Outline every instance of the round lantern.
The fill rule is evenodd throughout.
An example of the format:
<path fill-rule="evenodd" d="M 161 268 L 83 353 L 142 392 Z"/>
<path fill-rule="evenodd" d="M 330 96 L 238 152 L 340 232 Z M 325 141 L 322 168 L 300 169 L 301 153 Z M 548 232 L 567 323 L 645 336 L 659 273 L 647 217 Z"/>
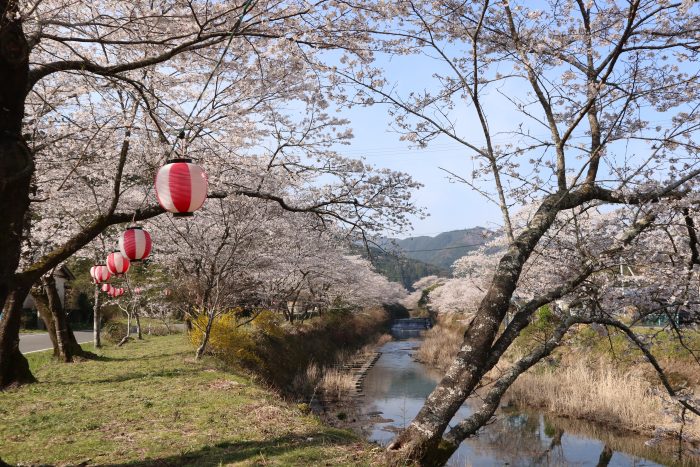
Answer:
<path fill-rule="evenodd" d="M 143 288 L 137 287 L 134 290 L 134 294 L 139 295 L 141 294 L 143 290 L 141 289 Z"/>
<path fill-rule="evenodd" d="M 114 252 L 109 254 L 107 258 L 107 267 L 111 273 L 117 275 L 121 275 L 127 272 L 130 266 L 130 262 L 129 259 L 122 255 L 118 250 Z"/>
<path fill-rule="evenodd" d="M 109 284 L 105 283 L 102 286 L 102 291 L 109 294 L 110 292 L 113 288 L 113 286 Z"/>
<path fill-rule="evenodd" d="M 167 211 L 173 213 L 175 217 L 181 217 L 192 216 L 194 211 L 198 210 L 206 200 L 208 185 L 206 174 L 200 166 L 192 163 L 191 159 L 180 158 L 169 160 L 167 164 L 160 168 L 155 179 L 155 190 L 159 204 Z"/>
<path fill-rule="evenodd" d="M 90 268 L 90 272 L 91 278 L 92 276 L 93 283 L 98 284 L 107 281 L 111 275 L 109 270 L 106 265 L 96 265 Z"/>
<path fill-rule="evenodd" d="M 119 240 L 119 247 L 122 255 L 132 261 L 136 261 L 137 262 L 145 259 L 150 255 L 152 243 L 150 234 L 141 227 L 139 225 L 134 227 L 130 227 L 121 234 Z"/>

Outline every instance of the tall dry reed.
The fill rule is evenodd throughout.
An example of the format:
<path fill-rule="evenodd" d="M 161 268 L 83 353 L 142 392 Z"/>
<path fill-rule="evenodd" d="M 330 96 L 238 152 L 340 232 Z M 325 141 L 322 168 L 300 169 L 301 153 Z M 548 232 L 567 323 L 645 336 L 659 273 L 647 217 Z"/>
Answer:
<path fill-rule="evenodd" d="M 625 429 L 648 433 L 660 428 L 674 431 L 678 429 L 678 423 L 676 419 L 677 409 L 661 391 L 652 388 L 641 367 L 623 370 L 617 368 L 609 361 L 605 359 L 590 360 L 585 358 L 567 358 L 565 362 L 556 367 L 543 369 L 521 375 L 509 390 L 505 399 L 518 405 L 543 408 L 552 413 L 571 417 L 588 419 Z M 700 427 L 692 418 L 684 431 L 696 439 L 700 435 Z"/>

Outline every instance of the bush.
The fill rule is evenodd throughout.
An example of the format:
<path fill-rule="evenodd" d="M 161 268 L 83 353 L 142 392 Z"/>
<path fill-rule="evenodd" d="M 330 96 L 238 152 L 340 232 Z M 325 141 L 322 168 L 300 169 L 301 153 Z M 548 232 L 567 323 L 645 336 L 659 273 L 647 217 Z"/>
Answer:
<path fill-rule="evenodd" d="M 268 383 L 287 393 L 296 394 L 309 394 L 323 377 L 322 369 L 334 365 L 342 352 L 353 352 L 373 340 L 388 326 L 389 314 L 380 308 L 351 313 L 347 308 L 337 307 L 332 311 L 301 324 L 288 324 L 279 314 L 272 311 L 263 311 L 251 323 L 240 327 L 234 310 L 216 319 L 212 327 L 209 344 L 209 352 L 228 364 L 244 368 L 259 376 Z M 200 345 L 202 332 L 206 325 L 206 317 L 202 317 L 196 323 L 189 337 L 194 345 Z M 341 381 L 335 389 L 340 392 L 345 384 Z"/>
<path fill-rule="evenodd" d="M 102 333 L 103 338 L 107 341 L 113 343 L 118 343 L 126 336 L 127 332 L 127 327 L 126 323 L 115 321 L 109 321 L 103 326 Z"/>

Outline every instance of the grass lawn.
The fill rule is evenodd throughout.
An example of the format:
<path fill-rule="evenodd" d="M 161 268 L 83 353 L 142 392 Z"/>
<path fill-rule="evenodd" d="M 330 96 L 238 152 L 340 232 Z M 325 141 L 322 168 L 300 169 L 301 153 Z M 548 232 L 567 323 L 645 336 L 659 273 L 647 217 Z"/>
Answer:
<path fill-rule="evenodd" d="M 367 465 L 377 463 L 378 451 L 351 433 L 323 426 L 316 418 L 302 414 L 294 405 L 282 401 L 273 393 L 257 385 L 246 377 L 221 369 L 213 359 L 194 363 L 193 351 L 182 334 L 131 342 L 122 348 L 108 347 L 99 352 L 101 360 L 68 364 L 54 363 L 45 352 L 28 355 L 33 371 L 40 383 L 0 393 L 0 458 L 8 463 L 51 464 L 204 465 Z"/>

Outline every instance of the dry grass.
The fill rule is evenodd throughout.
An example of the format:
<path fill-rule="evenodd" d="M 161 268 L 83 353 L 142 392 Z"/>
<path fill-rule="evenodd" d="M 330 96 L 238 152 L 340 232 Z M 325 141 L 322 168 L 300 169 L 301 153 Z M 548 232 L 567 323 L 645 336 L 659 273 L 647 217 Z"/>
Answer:
<path fill-rule="evenodd" d="M 625 339 L 613 336 L 614 352 L 610 353 L 610 340 L 597 336 L 592 337 L 589 328 L 576 329 L 566 346 L 557 350 L 554 357 L 555 365 L 543 362 L 518 378 L 505 396 L 503 401 L 526 407 L 538 407 L 558 415 L 591 420 L 620 428 L 647 434 L 671 431 L 677 432 L 679 425 L 679 407 L 668 396 L 651 369 L 629 346 Z M 445 371 L 456 355 L 461 344 L 466 322 L 444 317 L 435 328 L 430 330 L 416 356 L 419 361 Z M 667 342 L 654 347 L 673 385 L 692 388 L 700 386 L 700 373 L 687 356 Z M 522 336 L 503 361 L 504 366 L 520 357 L 514 354 L 525 351 L 531 343 L 531 336 Z M 687 415 L 688 423 L 683 432 L 690 438 L 700 440 L 700 422 Z M 498 369 L 488 376 L 496 376 Z"/>
<path fill-rule="evenodd" d="M 466 327 L 466 323 L 453 316 L 440 319 L 437 325 L 425 333 L 424 341 L 415 355 L 416 360 L 435 368 L 446 371 L 449 366 L 456 356 L 462 343 L 464 331 Z"/>
<path fill-rule="evenodd" d="M 661 398 L 649 390 L 649 385 L 640 370 L 622 371 L 614 368 L 610 363 L 603 360 L 590 361 L 583 359 L 572 359 L 572 361 L 560 367 L 522 375 L 509 390 L 508 396 L 510 400 L 519 404 L 541 407 L 553 412 L 575 417 L 592 419 L 616 425 L 622 425 L 638 431 L 647 431 L 662 421 L 664 404 Z"/>
<path fill-rule="evenodd" d="M 350 394 L 354 390 L 355 386 L 353 375 L 347 372 L 334 368 L 325 371 L 319 385 L 320 389 L 327 395 L 338 400 L 342 400 Z"/>

